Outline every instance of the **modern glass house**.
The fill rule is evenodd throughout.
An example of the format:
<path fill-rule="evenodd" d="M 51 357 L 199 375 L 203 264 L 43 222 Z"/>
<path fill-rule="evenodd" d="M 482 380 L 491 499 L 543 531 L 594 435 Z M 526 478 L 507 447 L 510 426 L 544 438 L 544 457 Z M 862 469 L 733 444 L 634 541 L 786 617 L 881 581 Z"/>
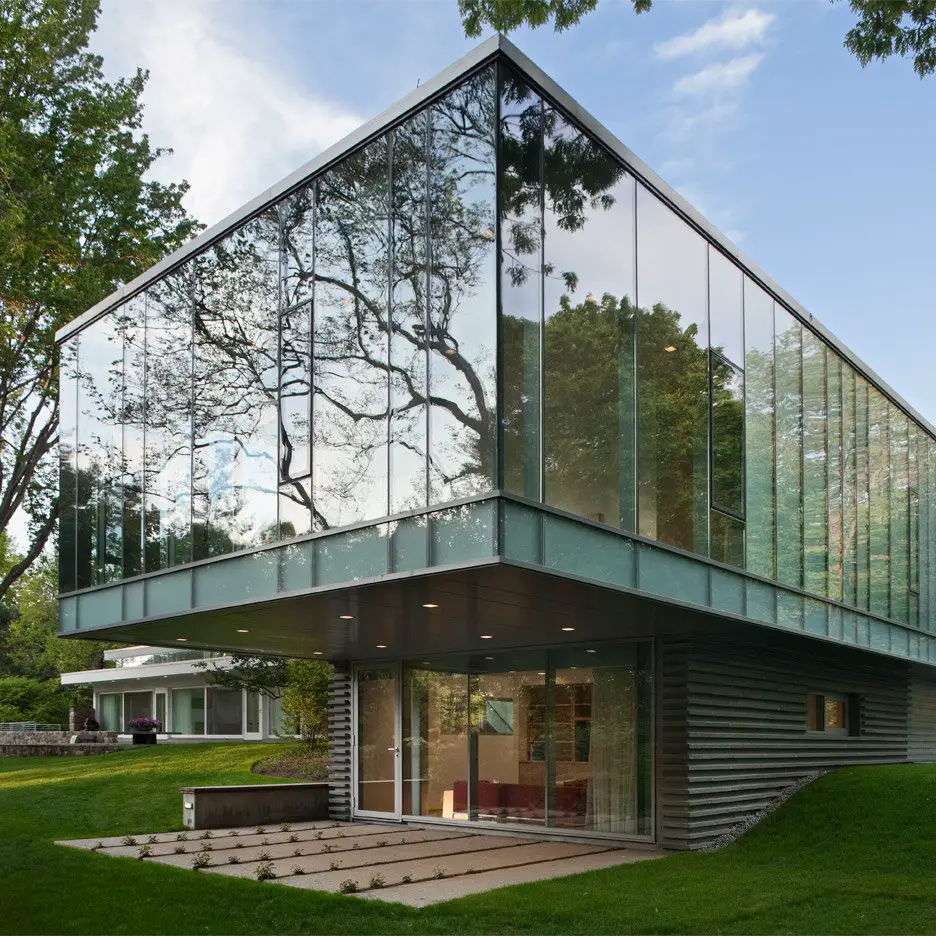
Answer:
<path fill-rule="evenodd" d="M 807 773 L 835 765 L 936 759 L 936 430 L 509 42 L 499 36 L 61 330 L 61 634 L 131 643 L 317 657 L 335 664 L 331 718 L 333 815 L 519 828 L 549 835 L 618 836 L 680 849 L 703 846 Z"/>

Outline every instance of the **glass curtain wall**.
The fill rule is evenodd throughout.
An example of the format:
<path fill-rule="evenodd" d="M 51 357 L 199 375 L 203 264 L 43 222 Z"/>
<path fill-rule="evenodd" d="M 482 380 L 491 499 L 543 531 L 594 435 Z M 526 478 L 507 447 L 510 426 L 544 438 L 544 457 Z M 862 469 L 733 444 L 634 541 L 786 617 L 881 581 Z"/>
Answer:
<path fill-rule="evenodd" d="M 484 67 L 423 110 L 340 160 L 62 345 L 60 398 L 61 590 L 96 586 L 275 541 L 499 488 L 882 615 L 932 628 L 934 497 L 933 438 L 628 171 L 620 162 L 514 71 L 504 65 Z"/>
<path fill-rule="evenodd" d="M 85 588 L 336 527 L 493 490 L 496 473 L 496 80 L 493 66 L 478 71 L 416 116 L 342 159 L 82 331 L 64 346 L 61 391 L 62 591 Z"/>
<path fill-rule="evenodd" d="M 631 178 L 623 165 L 510 67 L 502 67 L 500 74 L 500 350 L 502 377 L 502 486 L 510 492 L 748 570 L 767 578 L 897 620 L 917 623 L 930 585 L 920 574 L 923 512 L 931 524 L 930 473 L 913 464 L 914 454 L 914 431 L 927 435 L 813 332 L 643 185 Z"/>
<path fill-rule="evenodd" d="M 417 816 L 641 836 L 651 832 L 651 672 L 649 644 L 643 642 L 591 649 L 518 652 L 485 657 L 437 660 L 403 668 L 403 812 Z"/>

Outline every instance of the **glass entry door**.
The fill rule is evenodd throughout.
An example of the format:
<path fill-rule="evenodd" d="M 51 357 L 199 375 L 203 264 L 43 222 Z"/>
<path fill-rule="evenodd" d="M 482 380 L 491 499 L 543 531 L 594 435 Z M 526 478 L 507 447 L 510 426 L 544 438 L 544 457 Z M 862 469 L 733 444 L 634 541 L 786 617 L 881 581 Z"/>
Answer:
<path fill-rule="evenodd" d="M 164 691 L 156 690 L 155 695 L 155 717 L 159 722 L 161 727 L 160 731 L 169 731 L 166 717 L 167 707 L 166 702 L 168 694 Z"/>
<path fill-rule="evenodd" d="M 399 683 L 399 667 L 392 665 L 384 665 L 377 667 L 360 667 L 355 671 L 354 714 L 356 729 L 354 757 L 354 813 L 358 815 L 399 818 L 402 813 L 400 775 L 400 732 L 398 699 Z"/>

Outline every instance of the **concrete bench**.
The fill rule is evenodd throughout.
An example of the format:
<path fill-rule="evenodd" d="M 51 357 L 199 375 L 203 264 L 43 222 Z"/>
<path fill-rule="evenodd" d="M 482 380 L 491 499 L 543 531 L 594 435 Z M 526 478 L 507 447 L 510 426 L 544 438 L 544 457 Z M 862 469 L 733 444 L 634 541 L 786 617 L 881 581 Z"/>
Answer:
<path fill-rule="evenodd" d="M 182 787 L 183 823 L 188 829 L 207 829 L 322 820 L 328 818 L 328 782 L 310 782 L 281 784 L 259 784 L 236 786 Z"/>

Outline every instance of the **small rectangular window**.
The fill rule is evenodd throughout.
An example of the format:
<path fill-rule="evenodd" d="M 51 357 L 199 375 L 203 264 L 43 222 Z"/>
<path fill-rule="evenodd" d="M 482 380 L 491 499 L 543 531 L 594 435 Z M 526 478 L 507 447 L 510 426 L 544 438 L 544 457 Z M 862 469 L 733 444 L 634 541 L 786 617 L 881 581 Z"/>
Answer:
<path fill-rule="evenodd" d="M 807 730 L 844 735 L 858 735 L 858 714 L 859 704 L 856 697 L 843 695 L 810 693 L 807 697 Z"/>

